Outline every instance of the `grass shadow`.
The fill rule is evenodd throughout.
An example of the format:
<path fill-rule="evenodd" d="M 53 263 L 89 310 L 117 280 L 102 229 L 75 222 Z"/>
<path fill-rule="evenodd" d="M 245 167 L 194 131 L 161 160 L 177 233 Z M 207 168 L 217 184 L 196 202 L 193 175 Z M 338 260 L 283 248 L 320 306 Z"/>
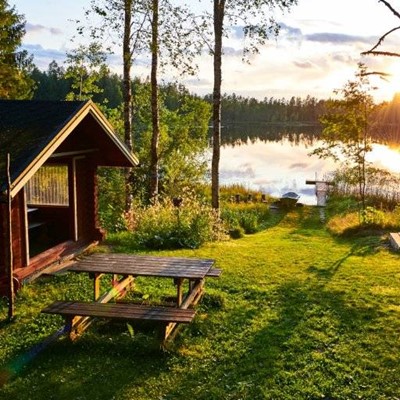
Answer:
<path fill-rule="evenodd" d="M 378 315 L 378 310 L 373 307 L 348 304 L 341 291 L 327 290 L 315 282 L 306 286 L 302 282 L 292 281 L 282 285 L 275 292 L 268 294 L 264 293 L 264 302 L 257 307 L 255 302 L 250 312 L 237 307 L 230 312 L 227 324 L 231 332 L 227 345 L 222 348 L 217 336 L 205 331 L 209 337 L 213 337 L 211 356 L 203 360 L 198 366 L 187 371 L 179 387 L 172 388 L 162 399 L 183 399 L 188 393 L 195 399 L 299 399 L 336 398 L 336 392 L 343 386 L 348 386 L 353 393 L 362 393 L 358 382 L 349 380 L 351 365 L 342 364 L 337 356 L 340 346 L 346 347 L 350 337 L 361 337 L 374 323 Z M 368 380 L 360 375 L 356 377 L 366 384 Z M 260 300 L 260 293 L 256 293 L 256 298 Z M 357 360 L 352 360 L 356 369 Z"/>

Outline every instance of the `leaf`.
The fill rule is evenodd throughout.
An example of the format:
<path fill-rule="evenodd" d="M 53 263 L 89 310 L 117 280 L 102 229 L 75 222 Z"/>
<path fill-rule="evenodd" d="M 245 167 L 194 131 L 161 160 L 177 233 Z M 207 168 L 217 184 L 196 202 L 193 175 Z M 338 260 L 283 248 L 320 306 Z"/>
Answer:
<path fill-rule="evenodd" d="M 128 323 L 126 324 L 127 326 L 128 332 L 131 338 L 135 337 L 134 336 L 134 330 L 132 326 Z"/>

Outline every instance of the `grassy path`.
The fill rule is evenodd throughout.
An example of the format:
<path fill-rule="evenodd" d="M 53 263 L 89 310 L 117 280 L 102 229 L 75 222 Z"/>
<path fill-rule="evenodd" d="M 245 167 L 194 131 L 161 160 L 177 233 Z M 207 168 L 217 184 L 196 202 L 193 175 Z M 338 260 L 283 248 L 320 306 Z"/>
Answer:
<path fill-rule="evenodd" d="M 205 399 L 400 399 L 400 259 L 398 254 L 391 253 L 380 238 L 369 237 L 347 240 L 333 238 L 324 230 L 316 210 L 306 208 L 276 219 L 274 225 L 262 232 L 236 241 L 213 244 L 194 251 L 165 252 L 161 255 L 190 256 L 215 258 L 223 273 L 221 278 L 207 281 L 206 295 L 199 306 L 195 322 L 185 329 L 169 352 L 160 352 L 150 336 L 137 332 L 132 338 L 126 326 L 99 324 L 93 327 L 75 344 L 59 339 L 22 368 L 24 357 L 40 340 L 60 326 L 60 318 L 37 314 L 40 308 L 55 298 L 87 298 L 90 293 L 88 280 L 78 275 L 67 275 L 40 281 L 27 287 L 19 297 L 19 317 L 15 323 L 0 327 L 0 362 L 15 375 L 0 391 L 0 399 L 35 399 Z M 138 284 L 136 297 L 148 300 L 169 292 L 172 288 L 162 280 L 151 283 L 143 278 Z"/>

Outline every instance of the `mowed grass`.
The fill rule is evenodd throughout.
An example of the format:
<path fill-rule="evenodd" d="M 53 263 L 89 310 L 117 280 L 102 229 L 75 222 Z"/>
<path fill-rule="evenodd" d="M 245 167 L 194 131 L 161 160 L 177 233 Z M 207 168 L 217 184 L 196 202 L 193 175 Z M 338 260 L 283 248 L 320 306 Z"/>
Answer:
<path fill-rule="evenodd" d="M 269 228 L 260 233 L 237 240 L 208 245 L 198 250 L 152 253 L 162 255 L 214 258 L 224 274 L 218 279 L 207 278 L 205 296 L 197 308 L 197 315 L 193 323 L 183 329 L 167 351 L 160 350 L 151 331 L 141 332 L 134 327 L 134 332 L 125 324 L 96 323 L 74 344 L 63 338 L 38 348 L 45 338 L 63 325 L 60 317 L 39 314 L 40 309 L 55 299 L 90 299 L 91 290 L 90 281 L 85 275 L 71 274 L 38 280 L 19 293 L 16 320 L 10 324 L 3 323 L 0 329 L 1 378 L 5 383 L 0 392 L 0 399 L 100 399 L 156 399 L 331 399 L 400 399 L 400 256 L 390 251 L 385 237 L 373 236 L 341 239 L 331 236 L 320 221 L 318 209 L 304 207 L 287 214 L 277 215 Z M 174 294 L 174 288 L 170 281 L 142 279 L 137 282 L 135 300 L 156 301 Z M 125 247 L 114 247 L 113 251 L 130 251 Z M 4 304 L 1 310 L 2 319 L 7 314 Z"/>

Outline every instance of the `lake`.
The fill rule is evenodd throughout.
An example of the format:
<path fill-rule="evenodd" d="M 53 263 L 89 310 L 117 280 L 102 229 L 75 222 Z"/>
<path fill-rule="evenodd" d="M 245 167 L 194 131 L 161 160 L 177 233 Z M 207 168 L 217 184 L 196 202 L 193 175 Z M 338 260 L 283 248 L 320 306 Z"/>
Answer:
<path fill-rule="evenodd" d="M 221 147 L 220 172 L 220 185 L 240 184 L 247 188 L 256 190 L 279 198 L 285 192 L 294 191 L 301 196 L 299 202 L 311 205 L 316 205 L 315 189 L 314 185 L 306 185 L 306 180 L 322 180 L 338 167 L 332 160 L 325 160 L 309 155 L 313 150 L 321 145 L 320 141 L 311 139 L 307 136 L 300 135 L 297 140 L 290 139 L 286 136 L 282 136 L 280 140 L 266 140 L 264 136 L 262 140 L 252 138 L 234 145 L 226 144 Z M 368 160 L 378 167 L 387 169 L 394 173 L 400 173 L 400 150 L 383 145 L 375 144 L 372 151 L 368 156 Z"/>

